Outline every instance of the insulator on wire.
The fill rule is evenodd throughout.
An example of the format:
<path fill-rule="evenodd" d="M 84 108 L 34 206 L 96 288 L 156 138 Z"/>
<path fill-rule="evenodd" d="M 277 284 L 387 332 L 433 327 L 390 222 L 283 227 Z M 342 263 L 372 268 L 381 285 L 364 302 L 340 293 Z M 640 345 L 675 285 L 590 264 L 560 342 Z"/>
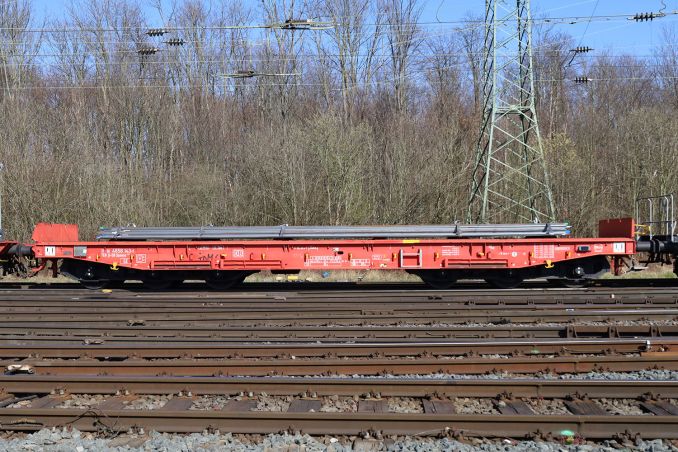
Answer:
<path fill-rule="evenodd" d="M 576 77 L 574 80 L 575 83 L 580 84 L 587 84 L 591 81 L 593 81 L 590 78 L 586 77 Z"/>
<path fill-rule="evenodd" d="M 169 31 L 163 28 L 151 28 L 153 29 L 149 29 L 146 33 L 147 35 L 153 37 L 162 36 L 168 33 L 169 33 Z"/>
<path fill-rule="evenodd" d="M 334 27 L 334 24 L 330 22 L 317 22 L 311 19 L 298 19 L 290 18 L 281 23 L 274 23 L 267 26 L 268 28 L 272 28 L 290 30 L 320 30 L 332 28 Z"/>
<path fill-rule="evenodd" d="M 222 74 L 223 77 L 230 78 L 249 78 L 254 77 L 258 75 L 260 75 L 253 70 L 238 70 L 233 73 L 227 74 Z"/>
<path fill-rule="evenodd" d="M 311 26 L 312 25 L 312 21 L 308 19 L 295 19 L 289 18 L 291 19 L 288 19 L 283 23 L 282 28 L 307 28 Z"/>
<path fill-rule="evenodd" d="M 576 54 L 587 53 L 595 49 L 593 49 L 587 46 L 579 46 L 571 50 L 573 52 Z"/>
<path fill-rule="evenodd" d="M 235 72 L 235 75 L 239 77 L 252 77 L 258 74 L 253 70 L 239 70 Z"/>
<path fill-rule="evenodd" d="M 239 70 L 235 72 L 228 74 L 222 74 L 222 77 L 240 79 L 244 78 L 261 77 L 271 77 L 294 76 L 298 76 L 301 74 L 295 73 L 275 73 L 257 72 L 253 70 Z"/>
<path fill-rule="evenodd" d="M 163 42 L 169 46 L 183 46 L 185 43 L 184 39 L 178 38 L 174 38 Z"/>
<path fill-rule="evenodd" d="M 655 19 L 656 18 L 660 18 L 665 16 L 665 14 L 663 13 L 646 12 L 644 13 L 638 13 L 628 19 L 638 22 L 642 22 L 651 21 Z"/>
<path fill-rule="evenodd" d="M 140 55 L 145 56 L 152 55 L 156 54 L 159 50 L 158 48 L 152 47 L 143 47 L 145 48 L 141 48 L 136 52 Z"/>

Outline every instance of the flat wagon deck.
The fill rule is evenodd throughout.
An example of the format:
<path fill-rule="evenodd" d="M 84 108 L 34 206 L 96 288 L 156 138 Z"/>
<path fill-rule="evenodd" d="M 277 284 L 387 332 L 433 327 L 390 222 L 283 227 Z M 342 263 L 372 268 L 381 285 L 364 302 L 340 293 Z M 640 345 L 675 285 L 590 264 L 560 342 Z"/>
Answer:
<path fill-rule="evenodd" d="M 129 280 L 140 280 L 152 288 L 167 288 L 185 280 L 204 280 L 213 289 L 227 289 L 253 273 L 266 270 L 278 273 L 294 273 L 305 270 L 403 270 L 416 275 L 432 287 L 447 288 L 459 279 L 484 279 L 497 287 L 512 287 L 529 278 L 550 278 L 570 284 L 580 284 L 611 268 L 618 269 L 622 260 L 636 253 L 633 219 L 601 221 L 600 236 L 593 238 L 571 238 L 568 224 L 451 225 L 417 226 L 289 227 L 116 228 L 102 229 L 95 241 L 80 241 L 76 225 L 42 223 L 37 225 L 30 244 L 5 243 L 4 254 L 14 256 L 28 256 L 41 268 L 47 267 L 73 277 L 88 287 L 99 288 Z"/>

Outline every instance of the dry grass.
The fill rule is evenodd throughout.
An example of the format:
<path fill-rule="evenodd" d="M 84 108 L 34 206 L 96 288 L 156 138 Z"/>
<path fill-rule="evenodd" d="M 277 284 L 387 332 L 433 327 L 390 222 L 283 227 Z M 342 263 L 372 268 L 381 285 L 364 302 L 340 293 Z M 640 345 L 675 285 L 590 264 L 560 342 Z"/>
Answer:
<path fill-rule="evenodd" d="M 615 276 L 611 273 L 608 273 L 603 276 L 603 279 L 668 279 L 677 278 L 677 277 L 672 270 L 654 270 L 648 269 L 648 270 L 628 272 L 623 274 L 619 276 Z"/>
<path fill-rule="evenodd" d="M 405 272 L 396 270 L 386 271 L 379 270 L 375 271 L 360 271 L 338 270 L 336 271 L 327 271 L 327 276 L 323 277 L 323 272 L 319 271 L 303 271 L 296 275 L 278 275 L 265 271 L 250 276 L 245 280 L 248 282 L 269 282 L 292 281 L 323 282 L 413 282 L 422 282 L 418 277 Z"/>
<path fill-rule="evenodd" d="M 76 281 L 66 276 L 60 275 L 55 278 L 47 275 L 40 274 L 29 278 L 23 278 L 12 275 L 3 276 L 1 279 L 3 282 L 16 283 L 28 283 L 51 284 L 56 284 L 73 283 Z"/>

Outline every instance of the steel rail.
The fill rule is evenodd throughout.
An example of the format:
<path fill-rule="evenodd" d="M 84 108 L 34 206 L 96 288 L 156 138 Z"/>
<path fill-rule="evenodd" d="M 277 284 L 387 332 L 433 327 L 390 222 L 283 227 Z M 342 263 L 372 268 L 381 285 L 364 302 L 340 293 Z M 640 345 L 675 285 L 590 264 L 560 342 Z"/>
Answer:
<path fill-rule="evenodd" d="M 406 359 L 388 359 L 375 357 L 358 359 L 338 359 L 328 356 L 315 359 L 282 358 L 274 359 L 253 359 L 231 358 L 227 360 L 219 359 L 159 359 L 153 360 L 131 359 L 117 361 L 104 358 L 100 360 L 89 358 L 70 360 L 57 360 L 30 358 L 18 362 L 30 366 L 35 375 L 76 376 L 86 375 L 135 376 L 171 375 L 176 376 L 266 376 L 275 375 L 298 376 L 321 375 L 409 375 L 439 373 L 460 374 L 483 374 L 501 371 L 505 372 L 533 374 L 538 372 L 551 373 L 575 373 L 611 371 L 624 372 L 651 369 L 678 370 L 678 352 L 647 352 L 643 354 L 591 356 L 546 356 L 486 358 L 468 357 L 461 359 L 445 359 L 426 357 Z M 0 362 L 2 366 L 17 364 L 16 360 Z"/>
<path fill-rule="evenodd" d="M 312 343 L 240 344 L 198 344 L 185 341 L 173 343 L 171 347 L 161 343 L 142 343 L 138 341 L 133 345 L 110 345 L 106 343 L 73 344 L 68 341 L 53 340 L 46 344 L 24 340 L 0 340 L 0 358 L 27 358 L 33 356 L 49 358 L 76 358 L 86 356 L 97 358 L 179 358 L 185 356 L 208 358 L 254 358 L 273 357 L 287 354 L 299 357 L 322 357 L 331 354 L 341 357 L 372 357 L 381 355 L 386 357 L 413 356 L 426 354 L 436 356 L 465 356 L 469 354 L 524 354 L 539 355 L 559 353 L 577 354 L 594 353 L 636 353 L 647 351 L 651 346 L 666 351 L 678 350 L 678 339 L 661 338 L 651 340 L 618 338 L 614 339 L 539 339 L 483 340 L 431 341 L 412 343 L 334 343 L 330 344 Z"/>
<path fill-rule="evenodd" d="M 280 296 L 299 301 L 320 301 L 327 298 L 342 299 L 369 298 L 375 300 L 387 299 L 400 301 L 421 300 L 433 297 L 441 297 L 445 299 L 457 299 L 465 297 L 475 297 L 488 300 L 494 297 L 509 299 L 531 297 L 547 299 L 557 297 L 602 297 L 614 294 L 621 297 L 668 296 L 674 295 L 678 280 L 669 286 L 645 285 L 640 287 L 592 286 L 581 288 L 559 288 L 551 286 L 507 289 L 489 289 L 485 286 L 478 285 L 470 289 L 449 289 L 445 290 L 423 289 L 424 285 L 419 283 L 393 284 L 388 288 L 384 284 L 364 283 L 360 284 L 344 283 L 335 283 L 331 290 L 320 289 L 324 283 L 246 283 L 230 291 L 223 292 L 201 290 L 201 284 L 185 283 L 185 287 L 167 291 L 154 291 L 143 289 L 143 285 L 131 282 L 120 288 L 105 292 L 89 290 L 84 288 L 72 289 L 69 284 L 36 285 L 27 283 L 20 288 L 8 288 L 0 281 L 0 294 L 5 298 L 24 298 L 29 295 L 37 301 L 63 297 L 82 297 L 90 300 L 102 297 L 139 298 L 151 302 L 170 294 L 179 301 L 195 301 L 199 299 L 216 299 L 227 300 L 249 298 L 265 300 Z"/>
<path fill-rule="evenodd" d="M 175 314 L 189 314 L 197 311 L 219 313 L 258 312 L 275 312 L 279 313 L 310 312 L 318 314 L 330 312 L 359 313 L 367 310 L 374 311 L 404 312 L 416 311 L 420 312 L 448 310 L 463 311 L 481 311 L 490 309 L 535 310 L 551 310 L 574 309 L 582 310 L 601 309 L 615 310 L 637 308 L 678 308 L 678 297 L 663 298 L 649 297 L 638 299 L 604 297 L 606 298 L 552 299 L 549 303 L 539 299 L 526 298 L 507 302 L 496 297 L 490 303 L 479 299 L 464 298 L 459 300 L 448 300 L 409 302 L 385 301 L 375 302 L 369 299 L 340 300 L 334 304 L 328 300 L 303 303 L 281 299 L 276 301 L 243 299 L 239 301 L 202 300 L 199 302 L 179 303 L 169 298 L 165 303 L 150 304 L 141 300 L 123 301 L 119 298 L 92 301 L 68 300 L 46 301 L 42 303 L 29 302 L 25 300 L 0 300 L 0 309 L 14 316 L 37 314 L 63 315 L 76 313 L 83 315 L 111 314 L 120 313 L 120 307 L 131 313 L 146 314 L 152 313 Z"/>
<path fill-rule="evenodd" d="M 427 294 L 443 294 L 448 295 L 477 294 L 516 294 L 534 293 L 539 291 L 547 293 L 554 292 L 567 293 L 607 291 L 613 290 L 617 293 L 624 291 L 640 293 L 648 289 L 655 292 L 663 291 L 669 293 L 677 286 L 678 279 L 602 279 L 593 281 L 593 285 L 582 289 L 565 289 L 556 287 L 543 280 L 526 281 L 521 288 L 504 290 L 489 288 L 483 281 L 461 281 L 452 288 L 444 291 L 431 289 L 419 282 L 330 282 L 318 281 L 311 284 L 300 282 L 281 283 L 277 282 L 248 282 L 240 286 L 237 291 L 255 294 L 270 291 L 284 293 L 307 292 L 307 296 L 321 296 L 325 293 L 344 292 L 348 294 L 352 292 L 389 293 L 411 291 L 418 295 Z M 0 291 L 4 294 L 33 290 L 46 296 L 56 289 L 61 293 L 84 294 L 93 293 L 76 283 L 56 281 L 52 283 L 36 283 L 29 279 L 20 281 L 0 281 Z M 202 283 L 185 283 L 182 288 L 170 292 L 176 295 L 206 294 Z M 125 292 L 147 296 L 154 294 L 138 283 L 127 283 L 124 290 L 117 290 L 118 293 Z M 211 292 L 212 296 L 224 295 L 217 292 Z"/>
<path fill-rule="evenodd" d="M 170 296 L 177 301 L 190 302 L 199 299 L 226 302 L 245 300 L 272 301 L 283 299 L 300 303 L 314 303 L 330 299 L 334 301 L 355 302 L 364 300 L 402 303 L 432 300 L 457 301 L 467 299 L 475 299 L 491 303 L 495 299 L 519 302 L 524 299 L 531 299 L 548 301 L 561 299 L 584 298 L 597 299 L 611 298 L 646 299 L 658 297 L 669 299 L 676 297 L 675 288 L 678 284 L 678 279 L 673 287 L 612 287 L 608 288 L 592 287 L 576 289 L 539 288 L 529 289 L 453 290 L 416 290 L 419 286 L 385 290 L 370 289 L 370 286 L 343 287 L 339 283 L 336 290 L 317 290 L 315 284 L 305 283 L 274 283 L 269 290 L 257 290 L 259 283 L 247 283 L 236 289 L 223 292 L 216 291 L 179 289 L 164 291 L 132 290 L 143 286 L 130 283 L 128 288 L 101 291 L 84 289 L 74 290 L 69 289 L 62 284 L 49 285 L 49 290 L 36 286 L 30 286 L 25 289 L 3 289 L 0 284 L 0 294 L 3 299 L 14 300 L 50 301 L 54 299 L 92 301 L 103 299 L 117 299 L 121 301 L 144 301 L 150 303 L 156 303 Z M 290 289 L 293 284 L 296 290 Z"/>
<path fill-rule="evenodd" d="M 283 431 L 299 431 L 307 434 L 356 435 L 371 433 L 375 435 L 402 435 L 425 436 L 454 435 L 492 437 L 561 437 L 565 431 L 587 438 L 596 439 L 638 435 L 648 439 L 678 437 L 678 416 L 638 416 L 570 415 L 548 416 L 520 415 L 472 415 L 369 413 L 303 413 L 207 411 L 119 410 L 43 409 L 5 408 L 0 410 L 0 429 L 22 431 L 34 431 L 45 428 L 69 425 L 82 431 L 127 431 L 141 428 L 163 432 L 201 432 L 205 430 L 216 430 L 247 434 L 261 434 Z"/>
<path fill-rule="evenodd" d="M 248 282 L 231 291 L 225 292 L 205 291 L 201 283 L 186 283 L 182 288 L 170 291 L 155 292 L 144 289 L 140 283 L 128 283 L 121 289 L 115 289 L 109 293 L 87 290 L 76 284 L 69 283 L 39 284 L 27 282 L 19 283 L 0 282 L 0 294 L 3 298 L 10 297 L 24 298 L 30 294 L 36 300 L 46 300 L 67 296 L 80 296 L 87 299 L 122 297 L 143 299 L 151 302 L 162 298 L 166 299 L 168 294 L 180 301 L 195 301 L 199 299 L 218 299 L 227 300 L 237 298 L 271 299 L 271 297 L 282 296 L 300 301 L 319 301 L 323 299 L 347 299 L 365 297 L 403 301 L 440 297 L 445 298 L 476 297 L 490 299 L 498 297 L 507 299 L 525 297 L 590 297 L 611 295 L 640 297 L 650 295 L 674 296 L 678 280 L 646 280 L 598 280 L 594 286 L 582 288 L 558 288 L 543 282 L 527 282 L 525 287 L 504 290 L 490 288 L 484 283 L 461 283 L 454 288 L 446 290 L 427 289 L 422 283 L 376 283 L 372 282 L 354 283 L 347 282 L 333 283 L 316 282 L 312 283 L 268 283 Z"/>
<path fill-rule="evenodd" d="M 328 326 L 333 325 L 377 325 L 403 323 L 428 325 L 434 323 L 501 323 L 550 323 L 591 321 L 608 322 L 612 320 L 625 321 L 654 320 L 678 320 L 678 309 L 657 308 L 651 309 L 636 309 L 624 308 L 609 310 L 605 309 L 515 310 L 505 307 L 500 310 L 458 311 L 446 309 L 424 311 L 396 312 L 385 310 L 367 310 L 349 314 L 332 311 L 320 314 L 312 312 L 292 312 L 288 313 L 266 312 L 238 312 L 226 313 L 198 312 L 190 314 L 153 313 L 144 314 L 122 312 L 116 313 L 104 313 L 88 316 L 75 313 L 67 314 L 36 314 L 4 315 L 2 324 L 7 327 L 28 328 L 38 322 L 54 326 L 74 328 L 81 327 L 93 327 L 98 329 L 126 325 L 131 320 L 138 320 L 149 326 L 177 328 L 192 322 L 205 326 L 223 327 L 241 325 L 275 326 L 306 325 Z"/>
<path fill-rule="evenodd" d="M 115 302 L 116 306 L 147 312 L 158 310 L 175 313 L 192 312 L 200 308 L 209 310 L 238 311 L 249 305 L 255 311 L 264 311 L 270 309 L 281 311 L 328 311 L 335 309 L 350 311 L 357 311 L 365 308 L 399 310 L 445 308 L 463 310 L 498 308 L 531 309 L 595 308 L 646 307 L 678 307 L 678 297 L 601 297 L 578 297 L 545 299 L 524 297 L 517 300 L 504 300 L 498 297 L 491 300 L 484 300 L 477 298 L 462 298 L 458 300 L 442 299 L 429 299 L 400 301 L 396 300 L 374 300 L 367 297 L 347 300 L 315 300 L 311 302 L 302 302 L 284 297 L 273 299 L 249 299 L 245 296 L 239 300 L 207 300 L 196 297 L 191 301 L 178 301 L 169 294 L 163 303 L 144 300 L 123 300 L 116 298 L 100 298 L 93 300 L 76 297 L 70 300 L 65 297 L 39 302 L 24 299 L 10 300 L 4 297 L 0 302 L 0 308 L 11 309 L 14 313 L 49 312 L 59 313 L 65 310 L 77 310 L 85 314 L 94 314 L 102 312 L 115 312 L 112 306 L 101 301 Z"/>
<path fill-rule="evenodd" d="M 264 394 L 279 396 L 339 396 L 374 395 L 382 397 L 461 397 L 494 398 L 498 396 L 518 398 L 567 398 L 573 396 L 593 398 L 617 398 L 636 399 L 651 394 L 653 398 L 678 398 L 678 381 L 596 380 L 495 379 L 483 380 L 442 379 L 344 378 L 305 378 L 259 377 L 237 378 L 217 377 L 125 376 L 101 376 L 91 377 L 83 376 L 18 375 L 14 376 L 0 376 L 0 389 L 6 393 L 47 394 L 96 394 L 113 395 L 117 394 L 156 395 L 191 393 L 195 395 L 236 395 L 240 393 Z"/>
<path fill-rule="evenodd" d="M 419 327 L 403 326 L 374 326 L 347 327 L 292 326 L 281 328 L 256 326 L 244 327 L 214 327 L 195 325 L 186 325 L 175 328 L 151 326 L 127 326 L 96 328 L 81 326 L 58 327 L 53 324 L 32 323 L 19 328 L 0 325 L 0 340 L 9 341 L 25 340 L 30 342 L 69 341 L 82 344 L 83 339 L 99 338 L 107 343 L 146 342 L 162 341 L 167 344 L 176 341 L 212 342 L 258 342 L 271 341 L 302 342 L 310 340 L 321 340 L 325 342 L 335 342 L 358 339 L 364 342 L 373 342 L 388 339 L 406 342 L 427 339 L 452 339 L 475 338 L 479 339 L 520 338 L 614 338 L 618 337 L 635 338 L 678 337 L 678 323 L 671 325 L 643 324 L 635 325 L 579 325 L 573 324 L 516 326 L 510 325 L 488 326 L 423 326 Z"/>

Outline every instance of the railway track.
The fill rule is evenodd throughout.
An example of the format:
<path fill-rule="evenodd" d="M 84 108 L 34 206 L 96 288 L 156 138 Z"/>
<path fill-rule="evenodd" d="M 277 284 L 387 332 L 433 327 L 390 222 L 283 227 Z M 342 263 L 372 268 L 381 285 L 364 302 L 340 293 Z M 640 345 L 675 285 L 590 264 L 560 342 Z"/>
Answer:
<path fill-rule="evenodd" d="M 145 379 L 119 378 L 74 379 L 3 377 L 2 382 L 5 393 L 0 399 L 0 425 L 7 430 L 27 431 L 68 424 L 85 431 L 124 431 L 141 428 L 173 432 L 197 432 L 216 429 L 239 433 L 262 433 L 285 430 L 316 434 L 384 436 L 394 434 L 429 435 L 537 437 L 552 438 L 566 434 L 595 438 L 623 437 L 672 438 L 678 423 L 678 383 L 674 381 L 644 382 L 626 381 L 616 382 L 556 381 L 533 380 L 471 381 L 364 379 L 183 379 L 159 377 Z M 277 397 L 282 403 L 272 404 L 271 397 Z M 166 395 L 159 400 L 147 394 Z M 145 408 L 149 403 L 157 405 L 153 409 Z"/>
<path fill-rule="evenodd" d="M 0 334 L 11 335 L 39 329 L 39 334 L 49 334 L 56 329 L 79 330 L 101 330 L 114 335 L 121 330 L 143 325 L 145 329 L 170 330 L 207 329 L 224 331 L 230 328 L 307 328 L 393 326 L 400 328 L 419 325 L 516 324 L 655 321 L 660 322 L 678 322 L 678 296 L 672 288 L 640 289 L 634 287 L 620 288 L 597 288 L 580 290 L 532 289 L 512 291 L 464 290 L 451 291 L 351 290 L 344 292 L 321 291 L 301 292 L 280 290 L 276 291 L 219 293 L 181 291 L 165 293 L 139 292 L 121 290 L 105 293 L 82 290 L 0 289 L 0 307 L 4 314 Z"/>
<path fill-rule="evenodd" d="M 448 290 L 433 290 L 417 284 L 376 284 L 372 283 L 358 284 L 349 283 L 277 284 L 245 283 L 235 290 L 224 292 L 206 291 L 202 285 L 193 286 L 188 283 L 184 289 L 158 292 L 146 290 L 141 285 L 127 284 L 121 289 L 94 291 L 81 288 L 78 284 L 25 284 L 19 285 L 0 282 L 1 302 L 24 303 L 31 306 L 35 303 L 62 301 L 96 302 L 108 299 L 132 302 L 136 305 L 150 305 L 173 306 L 179 303 L 213 301 L 238 303 L 246 300 L 267 303 L 286 301 L 285 305 L 322 303 L 328 301 L 376 304 L 385 302 L 391 305 L 431 301 L 442 302 L 471 302 L 492 306 L 510 304 L 564 303 L 585 304 L 597 299 L 612 298 L 618 303 L 628 299 L 641 299 L 649 301 L 664 299 L 669 303 L 676 305 L 675 289 L 678 284 L 678 279 L 662 280 L 644 280 L 648 283 L 639 283 L 633 280 L 602 280 L 595 286 L 577 289 L 555 288 L 545 283 L 532 283 L 525 288 L 505 290 L 489 289 L 485 284 L 463 284 L 456 288 Z"/>
<path fill-rule="evenodd" d="M 310 295 L 325 292 L 340 292 L 353 291 L 357 292 L 398 290 L 410 292 L 420 290 L 432 292 L 503 292 L 507 290 L 493 288 L 481 280 L 461 280 L 449 289 L 441 290 L 433 289 L 418 281 L 394 281 L 386 282 L 364 281 L 326 281 L 318 280 L 311 283 L 295 281 L 281 282 L 271 282 L 249 281 L 236 286 L 232 290 L 305 292 Z M 585 290 L 613 289 L 672 289 L 678 285 L 678 279 L 672 278 L 643 278 L 641 279 L 602 279 L 592 280 Z M 88 292 L 80 284 L 68 279 L 36 282 L 30 279 L 5 279 L 0 281 L 0 290 L 29 290 L 49 292 L 57 288 L 61 291 Z M 508 291 L 543 290 L 581 290 L 560 287 L 545 280 L 532 279 L 523 282 L 520 287 Z M 195 282 L 185 281 L 179 288 L 175 288 L 172 292 L 205 292 L 205 286 L 201 281 Z M 127 291 L 151 292 L 139 282 L 127 281 L 123 287 Z"/>
<path fill-rule="evenodd" d="M 590 380 L 570 380 L 523 378 L 516 379 L 390 378 L 327 378 L 309 377 L 299 378 L 277 377 L 180 377 L 163 375 L 159 376 L 64 376 L 42 375 L 0 375 L 0 386 L 3 394 L 33 394 L 41 397 L 83 394 L 112 396 L 181 394 L 185 396 L 220 395 L 251 397 L 263 394 L 274 396 L 291 396 L 303 398 L 338 396 L 358 396 L 364 398 L 401 397 L 437 398 L 468 397 L 498 399 L 510 397 L 521 398 L 552 398 L 563 399 L 572 398 L 659 399 L 678 399 L 678 380 L 655 381 L 619 380 L 602 381 Z"/>
<path fill-rule="evenodd" d="M 414 291 L 398 286 L 354 287 L 350 290 L 270 290 L 276 285 L 255 285 L 255 291 L 224 293 L 199 293 L 188 290 L 165 293 L 122 290 L 91 292 L 66 287 L 64 291 L 0 287 L 0 364 L 8 369 L 0 379 L 0 428 L 9 431 L 32 431 L 47 427 L 70 425 L 84 431 L 114 432 L 143 429 L 171 432 L 225 431 L 255 434 L 284 431 L 339 435 L 499 436 L 521 438 L 557 438 L 566 432 L 592 439 L 617 437 L 678 438 L 678 384 L 674 381 L 574 381 L 553 379 L 560 373 L 678 370 L 678 296 L 673 288 L 602 287 L 580 290 L 547 289 L 544 285 L 517 291 L 479 290 L 472 286 L 452 291 Z M 445 376 L 457 374 L 495 374 L 502 371 L 522 378 L 515 380 L 454 380 Z M 343 397 L 353 409 L 328 409 Z M 549 378 L 526 378 L 537 373 L 548 374 Z"/>
<path fill-rule="evenodd" d="M 375 357 L 358 359 L 344 359 L 324 357 L 313 359 L 300 359 L 293 357 L 270 359 L 161 359 L 145 360 L 137 358 L 122 360 L 108 358 L 57 359 L 31 358 L 19 360 L 7 360 L 0 362 L 2 366 L 27 366 L 25 371 L 40 375 L 113 375 L 117 376 L 134 375 L 215 376 L 273 376 L 277 375 L 298 376 L 321 375 L 382 375 L 439 374 L 483 374 L 499 372 L 526 373 L 572 373 L 614 371 L 618 372 L 639 371 L 649 369 L 678 370 L 678 354 L 661 352 L 587 356 L 560 356 L 546 355 L 538 356 L 474 358 L 463 357 L 445 360 L 429 357 L 391 359 Z"/>
<path fill-rule="evenodd" d="M 531 356 L 561 354 L 573 355 L 623 353 L 640 353 L 650 351 L 668 352 L 673 355 L 678 351 L 678 338 L 637 339 L 618 338 L 614 339 L 546 339 L 474 340 L 399 342 L 371 342 L 367 343 L 347 342 L 326 344 L 320 343 L 278 343 L 270 344 L 224 343 L 200 341 L 182 341 L 170 342 L 162 341 L 146 342 L 139 340 L 132 344 L 98 341 L 73 341 L 48 339 L 44 341 L 0 341 L 0 359 L 22 359 L 37 356 L 44 358 L 75 359 L 84 357 L 104 360 L 137 358 L 146 359 L 190 358 L 222 358 L 226 359 L 249 358 L 276 358 L 290 356 L 298 358 L 361 358 L 430 356 L 440 360 L 448 358 L 498 354 Z"/>
<path fill-rule="evenodd" d="M 552 439 L 573 435 L 593 439 L 642 437 L 646 439 L 673 439 L 678 425 L 678 416 L 634 416 L 582 415 L 539 416 L 518 414 L 501 416 L 491 415 L 402 414 L 366 412 L 362 413 L 250 412 L 169 410 L 165 411 L 143 410 L 18 409 L 13 413 L 0 412 L 0 429 L 16 431 L 36 431 L 47 428 L 67 425 L 80 430 L 110 433 L 142 430 L 181 433 L 221 431 L 250 434 L 264 434 L 272 432 L 298 432 L 315 435 L 360 435 L 379 438 L 389 435 L 427 436 L 502 437 Z"/>
<path fill-rule="evenodd" d="M 661 338 L 678 337 L 678 323 L 664 324 L 654 322 L 626 325 L 585 325 L 569 324 L 547 325 L 537 324 L 523 325 L 463 326 L 372 326 L 360 327 L 356 326 L 322 327 L 311 326 L 267 327 L 203 327 L 195 325 L 185 326 L 179 330 L 166 327 L 146 326 L 125 326 L 96 329 L 85 325 L 73 327 L 62 327 L 39 324 L 28 325 L 24 328 L 0 326 L 0 340 L 7 341 L 50 342 L 76 344 L 88 339 L 101 338 L 101 343 L 161 342 L 166 343 L 186 341 L 215 343 L 234 342 L 245 342 L 252 343 L 277 341 L 290 343 L 297 342 L 320 341 L 324 343 L 352 341 L 375 342 L 386 340 L 410 341 L 475 338 L 481 339 L 502 338 Z"/>
<path fill-rule="evenodd" d="M 76 313 L 63 315 L 24 314 L 20 321 L 9 313 L 2 327 L 9 328 L 31 329 L 41 326 L 75 329 L 92 328 L 99 330 L 108 328 L 138 326 L 166 328 L 177 330 L 183 328 L 210 327 L 214 328 L 237 327 L 276 327 L 281 328 L 305 326 L 326 327 L 355 326 L 384 326 L 433 325 L 446 324 L 450 325 L 479 324 L 518 324 L 557 323 L 661 321 L 676 322 L 678 318 L 678 309 L 657 308 L 653 309 L 593 309 L 579 310 L 568 308 L 557 310 L 539 310 L 521 311 L 509 308 L 471 312 L 460 312 L 452 310 L 434 310 L 414 312 L 365 311 L 350 315 L 329 312 L 315 316 L 311 313 L 281 313 L 269 312 L 259 316 L 253 313 L 157 314 L 149 313 L 148 315 L 129 312 L 114 314 L 99 314 L 95 316 L 87 316 Z"/>

